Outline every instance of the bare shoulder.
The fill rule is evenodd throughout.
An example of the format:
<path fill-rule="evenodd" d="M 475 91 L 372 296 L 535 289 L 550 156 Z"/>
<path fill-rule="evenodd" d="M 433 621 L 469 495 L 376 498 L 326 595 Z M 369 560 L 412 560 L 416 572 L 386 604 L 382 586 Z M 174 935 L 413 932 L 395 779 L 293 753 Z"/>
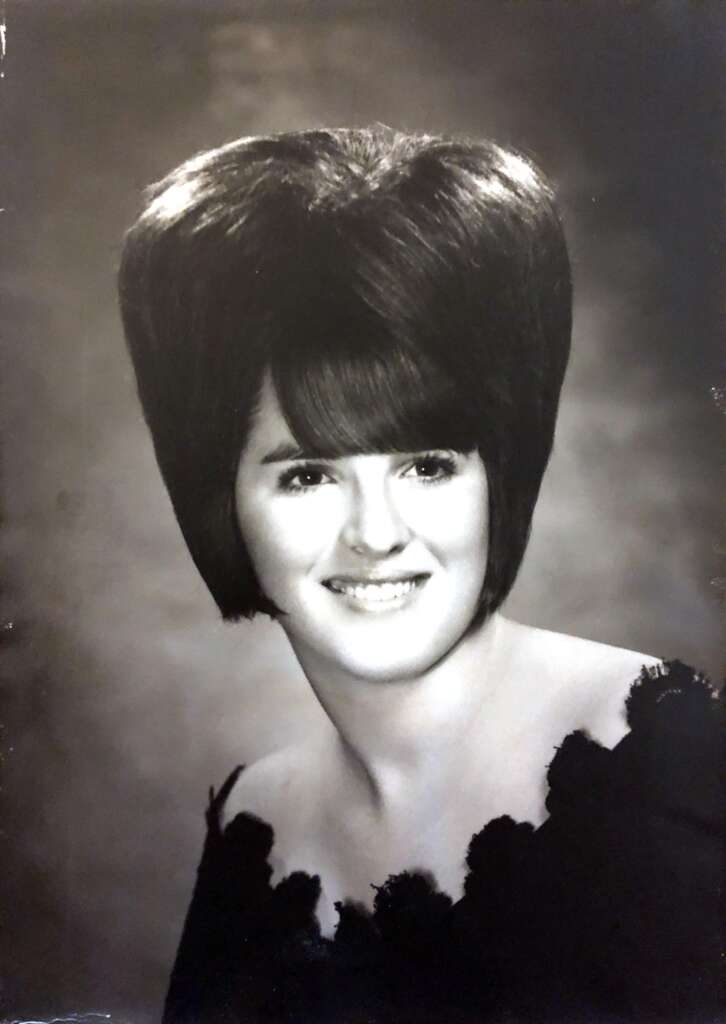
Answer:
<path fill-rule="evenodd" d="M 225 803 L 223 821 L 227 823 L 241 813 L 251 814 L 269 823 L 275 828 L 282 822 L 289 822 L 296 809 L 298 814 L 309 804 L 310 790 L 310 764 L 314 756 L 305 745 L 292 745 L 274 752 L 245 767 Z"/>
<path fill-rule="evenodd" d="M 537 665 L 549 688 L 556 713 L 569 730 L 582 729 L 604 746 L 611 747 L 618 743 L 628 731 L 624 705 L 632 686 L 645 668 L 650 669 L 660 664 L 662 659 L 648 654 L 562 633 L 522 626 L 531 665 Z"/>
<path fill-rule="evenodd" d="M 290 788 L 294 784 L 295 748 L 289 747 L 274 752 L 244 768 L 226 801 L 224 809 L 224 822 L 227 823 L 241 813 L 248 813 L 268 821 L 275 816 L 275 808 L 285 800 Z"/>

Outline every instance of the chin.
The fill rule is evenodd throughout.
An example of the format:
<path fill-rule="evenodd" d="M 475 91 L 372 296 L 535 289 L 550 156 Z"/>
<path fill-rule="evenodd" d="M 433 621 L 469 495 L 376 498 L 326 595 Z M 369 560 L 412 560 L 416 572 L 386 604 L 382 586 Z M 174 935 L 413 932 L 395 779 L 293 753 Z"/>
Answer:
<path fill-rule="evenodd" d="M 384 684 L 402 683 L 421 677 L 445 655 L 446 649 L 440 652 L 421 652 L 420 648 L 413 652 L 397 651 L 395 655 L 387 657 L 383 654 L 379 657 L 371 657 L 370 651 L 364 652 L 357 658 L 349 654 L 344 658 L 340 657 L 336 658 L 336 665 L 349 676 L 374 683 Z"/>
<path fill-rule="evenodd" d="M 339 636 L 335 645 L 329 641 L 313 646 L 295 644 L 294 637 L 289 637 L 303 668 L 309 667 L 316 671 L 325 671 L 355 679 L 378 683 L 406 682 L 422 676 L 444 658 L 465 632 L 466 624 L 462 624 L 461 629 L 437 635 L 430 630 L 415 629 L 407 635 L 401 628 L 366 631 L 367 635 Z M 422 636 L 427 637 L 427 642 L 422 646 Z"/>
<path fill-rule="evenodd" d="M 306 594 L 289 604 L 291 614 L 280 622 L 305 673 L 309 678 L 326 674 L 379 683 L 406 682 L 422 676 L 440 662 L 467 633 L 478 604 L 478 591 L 457 598 L 446 594 L 431 595 L 426 604 L 380 614 L 372 613 L 360 614 L 344 606 L 331 605 L 327 596 L 323 602 L 316 601 L 317 593 Z"/>

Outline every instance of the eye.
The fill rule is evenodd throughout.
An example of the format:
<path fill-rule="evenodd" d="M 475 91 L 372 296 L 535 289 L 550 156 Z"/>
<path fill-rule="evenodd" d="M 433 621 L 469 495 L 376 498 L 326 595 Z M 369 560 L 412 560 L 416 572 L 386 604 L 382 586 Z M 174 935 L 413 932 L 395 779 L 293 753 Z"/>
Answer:
<path fill-rule="evenodd" d="M 299 493 L 313 490 L 325 484 L 333 483 L 333 481 L 326 467 L 314 464 L 305 464 L 290 467 L 280 474 L 278 481 L 278 489 L 286 493 Z"/>
<path fill-rule="evenodd" d="M 443 453 L 425 453 L 415 459 L 408 467 L 404 473 L 404 477 L 412 478 L 426 484 L 443 482 L 455 475 L 457 467 L 455 459 L 451 455 Z"/>

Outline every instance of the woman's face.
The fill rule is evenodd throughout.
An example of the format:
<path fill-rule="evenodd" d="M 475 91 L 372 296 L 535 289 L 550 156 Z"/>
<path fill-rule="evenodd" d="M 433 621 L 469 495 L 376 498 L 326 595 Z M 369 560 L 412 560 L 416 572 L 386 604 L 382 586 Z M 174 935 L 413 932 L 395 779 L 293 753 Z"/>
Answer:
<path fill-rule="evenodd" d="M 487 485 L 485 469 L 478 452 L 463 453 L 446 450 L 351 455 L 329 460 L 309 459 L 298 449 L 279 407 L 272 384 L 264 382 L 259 406 L 240 464 L 237 483 L 237 505 L 242 533 L 263 591 L 283 613 L 279 620 L 307 674 L 334 671 L 364 679 L 393 680 L 417 677 L 438 662 L 462 638 L 476 612 L 487 564 Z"/>

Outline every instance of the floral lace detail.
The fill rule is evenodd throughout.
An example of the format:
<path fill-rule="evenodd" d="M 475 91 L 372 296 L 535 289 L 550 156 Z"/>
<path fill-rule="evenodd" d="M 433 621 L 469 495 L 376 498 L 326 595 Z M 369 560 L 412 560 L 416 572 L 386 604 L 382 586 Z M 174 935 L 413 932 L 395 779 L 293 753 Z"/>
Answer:
<path fill-rule="evenodd" d="M 223 830 L 219 824 L 224 804 L 242 769 L 234 770 L 217 794 L 210 792 L 207 840 L 166 1003 L 164 1024 L 231 1024 L 284 1021 L 299 1024 L 449 1024 L 491 1021 L 717 1021 L 723 1002 L 723 873 L 726 838 L 724 703 L 703 677 L 678 661 L 642 671 L 625 703 L 630 733 L 611 751 L 579 731 L 568 735 L 548 768 L 548 818 L 539 828 L 504 817 L 493 820 L 471 839 L 466 858 L 468 872 L 461 900 L 453 902 L 427 873 L 408 871 L 391 877 L 377 889 L 372 913 L 354 903 L 336 904 L 340 919 L 333 939 L 322 938 L 315 915 L 320 878 L 296 871 L 273 887 L 268 859 L 275 839 L 271 826 L 248 814 L 237 815 Z"/>

